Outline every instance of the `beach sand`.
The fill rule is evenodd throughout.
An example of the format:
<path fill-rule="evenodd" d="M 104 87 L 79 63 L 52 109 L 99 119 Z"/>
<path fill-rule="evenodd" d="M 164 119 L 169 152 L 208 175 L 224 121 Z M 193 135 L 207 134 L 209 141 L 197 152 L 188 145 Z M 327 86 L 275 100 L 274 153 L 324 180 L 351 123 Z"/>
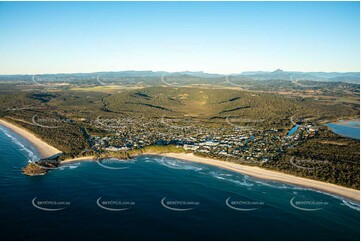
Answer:
<path fill-rule="evenodd" d="M 328 183 L 310 179 L 295 176 L 279 172 L 268 170 L 262 168 L 243 165 L 236 164 L 234 163 L 207 158 L 199 157 L 189 153 L 188 154 L 176 153 L 162 154 L 164 156 L 194 162 L 215 166 L 243 174 L 262 179 L 276 181 L 291 184 L 322 191 L 328 193 L 341 196 L 356 201 L 360 202 L 360 191 L 355 189 L 348 188 Z"/>
<path fill-rule="evenodd" d="M 94 160 L 93 156 L 83 156 L 85 157 L 80 157 L 76 158 L 68 159 L 61 161 L 60 160 L 60 164 L 64 164 L 75 163 L 81 161 L 94 161 Z"/>
<path fill-rule="evenodd" d="M 61 154 L 62 152 L 54 147 L 46 143 L 29 131 L 25 129 L 10 123 L 4 120 L 0 119 L 0 125 L 2 125 L 7 128 L 16 133 L 31 143 L 38 151 L 42 159 L 43 158 L 47 158 L 56 156 Z"/>
<path fill-rule="evenodd" d="M 290 184 L 321 191 L 331 194 L 337 195 L 359 202 L 360 200 L 360 191 L 358 190 L 344 187 L 333 184 L 310 179 L 295 176 L 279 172 L 269 170 L 258 167 L 249 166 L 208 158 L 198 157 L 191 153 L 163 153 L 159 154 L 153 153 L 144 153 L 140 155 L 152 155 L 168 157 L 183 160 L 190 162 L 195 162 L 208 165 L 214 166 L 250 176 L 261 179 L 275 181 Z M 95 160 L 90 156 L 71 159 L 60 162 L 63 164 L 87 160 Z"/>
<path fill-rule="evenodd" d="M 153 153 L 149 154 L 141 154 L 144 155 L 156 155 L 168 157 L 215 166 L 257 178 L 291 184 L 313 189 L 323 191 L 327 193 L 338 195 L 356 201 L 360 202 L 360 191 L 355 189 L 348 188 L 328 183 L 305 178 L 295 176 L 279 172 L 269 170 L 257 167 L 242 165 L 229 162 L 206 158 L 196 156 L 190 153 L 168 153 L 156 154 Z M 61 151 L 51 146 L 40 139 L 30 132 L 22 128 L 0 119 L 0 124 L 20 135 L 31 143 L 39 152 L 42 157 L 43 158 L 53 157 L 62 153 Z M 88 160 L 93 160 L 93 156 L 85 156 L 87 157 L 82 157 L 61 161 L 61 164 L 83 161 Z"/>

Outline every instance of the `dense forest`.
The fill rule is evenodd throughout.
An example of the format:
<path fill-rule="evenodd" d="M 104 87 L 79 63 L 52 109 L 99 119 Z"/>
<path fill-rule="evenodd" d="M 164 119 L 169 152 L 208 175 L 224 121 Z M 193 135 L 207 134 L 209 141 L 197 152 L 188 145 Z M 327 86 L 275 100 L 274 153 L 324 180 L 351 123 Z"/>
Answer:
<path fill-rule="evenodd" d="M 337 184 L 358 189 L 360 188 L 360 144 L 359 140 L 355 140 L 339 136 L 334 134 L 325 128 L 318 137 L 304 141 L 301 145 L 289 150 L 286 155 L 282 156 L 279 160 L 271 163 L 266 163 L 261 166 L 292 174 Z"/>

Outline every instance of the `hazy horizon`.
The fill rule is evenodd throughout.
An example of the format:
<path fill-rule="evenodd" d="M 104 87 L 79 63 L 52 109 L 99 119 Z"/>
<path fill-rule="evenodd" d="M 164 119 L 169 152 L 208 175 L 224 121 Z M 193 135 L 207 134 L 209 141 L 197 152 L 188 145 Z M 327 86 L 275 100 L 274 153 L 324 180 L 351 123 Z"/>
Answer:
<path fill-rule="evenodd" d="M 356 73 L 360 73 L 360 71 L 339 71 L 341 72 L 333 71 L 313 71 L 309 72 L 300 70 L 284 70 L 279 68 L 277 69 L 268 71 L 262 70 L 247 70 L 238 72 L 230 73 L 224 73 L 208 72 L 201 70 L 184 70 L 178 71 L 156 70 L 145 70 L 147 69 L 137 70 L 128 69 L 124 70 L 105 70 L 86 72 L 68 72 L 46 73 L 30 73 L 32 74 L 27 73 L 19 74 L 20 73 L 4 74 L 0 73 L 0 76 L 6 76 L 27 75 L 61 75 L 82 74 L 102 73 L 121 72 L 152 72 L 156 73 L 157 72 L 178 73 L 190 72 L 195 73 L 202 73 L 216 75 L 235 75 L 250 72 L 261 72 L 270 73 L 279 70 L 280 70 L 287 73 L 292 72 L 298 73 L 296 72 L 303 73 Z"/>

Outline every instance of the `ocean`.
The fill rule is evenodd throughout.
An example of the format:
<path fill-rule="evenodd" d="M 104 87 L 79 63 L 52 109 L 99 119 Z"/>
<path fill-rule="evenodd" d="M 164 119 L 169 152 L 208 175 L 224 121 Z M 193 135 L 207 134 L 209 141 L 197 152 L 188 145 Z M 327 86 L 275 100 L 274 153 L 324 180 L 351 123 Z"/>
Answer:
<path fill-rule="evenodd" d="M 339 197 L 291 185 L 261 180 L 215 167 L 159 156 L 140 156 L 133 160 L 126 161 L 108 160 L 101 163 L 90 162 L 73 163 L 59 169 L 52 170 L 43 176 L 29 177 L 21 174 L 21 168 L 39 156 L 34 148 L 25 140 L 1 126 L 0 131 L 0 239 L 5 240 L 360 240 L 360 209 L 358 204 Z"/>

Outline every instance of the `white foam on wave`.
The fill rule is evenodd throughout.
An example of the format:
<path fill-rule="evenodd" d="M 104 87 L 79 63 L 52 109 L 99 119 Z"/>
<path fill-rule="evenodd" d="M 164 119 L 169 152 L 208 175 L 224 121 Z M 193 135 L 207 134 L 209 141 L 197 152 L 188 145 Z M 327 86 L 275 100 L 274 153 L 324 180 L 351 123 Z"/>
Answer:
<path fill-rule="evenodd" d="M 204 169 L 200 167 L 193 165 L 187 163 L 189 162 L 184 162 L 163 157 L 164 158 L 155 158 L 154 160 L 158 163 L 172 169 L 186 170 L 201 171 Z"/>
<path fill-rule="evenodd" d="M 81 164 L 80 162 L 76 162 L 78 163 L 74 163 L 62 165 L 58 167 L 59 170 L 72 169 L 78 168 Z"/>
<path fill-rule="evenodd" d="M 335 198 L 341 200 L 344 205 L 350 208 L 355 210 L 360 211 L 360 205 L 356 203 L 339 196 L 305 187 L 298 186 L 269 181 L 263 181 L 251 178 L 247 175 L 243 175 L 243 179 L 240 180 L 236 179 L 232 179 L 229 177 L 234 177 L 234 175 L 230 173 L 218 173 L 213 171 L 209 172 L 207 170 L 200 167 L 189 165 L 184 162 L 163 157 L 159 158 L 148 159 L 144 162 L 152 162 L 154 161 L 169 168 L 174 169 L 192 170 L 199 171 L 199 173 L 206 174 L 210 175 L 218 179 L 230 182 L 241 186 L 245 186 L 249 188 L 253 186 L 255 182 L 259 186 L 265 186 L 277 189 L 281 189 L 292 190 L 293 194 L 297 195 L 299 193 L 296 191 L 307 191 L 307 190 L 324 194 Z"/>
<path fill-rule="evenodd" d="M 138 159 L 136 160 L 141 159 L 141 161 L 147 163 L 151 163 L 156 162 L 157 157 L 140 156 L 140 157 L 135 158 Z"/>
<path fill-rule="evenodd" d="M 229 177 L 234 176 L 232 174 L 226 173 L 222 173 L 219 175 Z M 246 177 L 245 176 L 245 178 L 246 178 Z"/>
<path fill-rule="evenodd" d="M 326 192 L 313 189 L 309 188 L 304 189 L 307 190 L 323 194 L 334 198 L 341 201 L 342 203 L 339 204 L 344 205 L 350 208 L 355 210 L 360 211 L 360 204 L 359 204 L 356 202 L 350 200 L 346 198 L 342 197 L 338 195 L 332 194 Z"/>
<path fill-rule="evenodd" d="M 255 184 L 250 183 L 246 178 L 243 178 L 241 181 L 239 180 L 229 178 L 229 174 L 225 174 L 221 173 L 222 174 L 215 172 L 210 172 L 209 174 L 218 179 L 226 181 L 242 186 L 250 187 L 254 185 Z"/>
<path fill-rule="evenodd" d="M 36 154 L 29 149 L 23 144 L 15 137 L 11 135 L 8 131 L 0 126 L 0 130 L 8 137 L 12 140 L 12 142 L 19 146 L 21 151 L 22 150 L 25 151 L 27 154 L 28 162 L 33 162 L 40 159 Z"/>
<path fill-rule="evenodd" d="M 350 208 L 355 210 L 360 211 L 360 204 L 359 204 L 349 201 L 342 199 L 343 204 Z"/>
<path fill-rule="evenodd" d="M 288 189 L 293 190 L 292 194 L 297 194 L 299 193 L 295 191 L 303 190 L 304 191 L 308 191 L 320 193 L 334 198 L 341 201 L 343 205 L 355 210 L 360 211 L 360 204 L 357 203 L 340 196 L 328 193 L 323 191 L 317 190 L 311 188 L 301 187 L 293 185 L 288 185 L 284 184 L 276 185 L 265 182 L 254 180 L 257 183 L 261 185 L 267 186 L 278 189 Z"/>
<path fill-rule="evenodd" d="M 107 159 L 102 159 L 102 162 L 105 163 L 112 163 L 112 162 L 116 164 L 121 164 L 125 163 L 123 164 L 135 163 L 135 160 L 133 159 L 126 159 L 110 158 L 105 158 Z"/>
<path fill-rule="evenodd" d="M 218 173 L 213 171 L 209 172 L 207 168 L 202 168 L 202 167 L 191 164 L 189 164 L 189 162 L 173 159 L 165 157 L 161 157 L 161 158 L 156 157 L 152 159 L 152 160 L 160 164 L 172 169 L 187 170 L 191 170 L 204 174 L 210 175 L 220 180 L 222 180 L 239 185 L 240 186 L 250 187 L 254 185 L 248 178 L 250 177 L 244 175 L 242 179 L 231 179 L 233 178 L 230 178 L 234 176 L 232 173 L 225 173 L 222 169 L 222 173 Z"/>
<path fill-rule="evenodd" d="M 277 189 L 283 189 L 300 190 L 306 190 L 306 189 L 296 186 L 288 185 L 279 183 L 269 182 L 264 182 L 259 180 L 255 180 L 253 181 L 261 186 L 266 186 L 271 187 Z"/>

